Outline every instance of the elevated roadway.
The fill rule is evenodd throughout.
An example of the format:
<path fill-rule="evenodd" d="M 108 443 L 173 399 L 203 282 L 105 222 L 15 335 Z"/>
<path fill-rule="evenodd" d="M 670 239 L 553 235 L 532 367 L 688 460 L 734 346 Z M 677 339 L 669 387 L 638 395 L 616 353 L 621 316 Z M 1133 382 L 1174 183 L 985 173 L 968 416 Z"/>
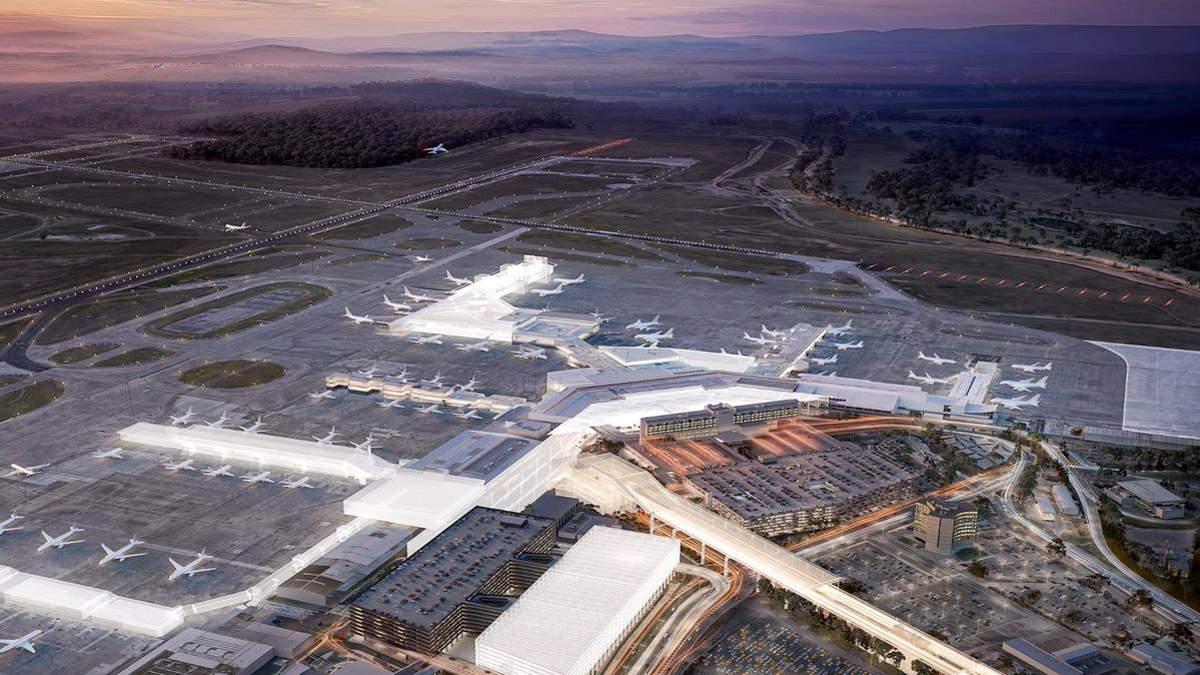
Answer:
<path fill-rule="evenodd" d="M 918 659 L 938 672 L 949 674 L 1000 675 L 999 671 L 838 588 L 835 583 L 839 578 L 825 570 L 685 499 L 671 493 L 649 474 L 613 455 L 582 456 L 570 481 L 591 489 L 618 493 L 627 506 L 636 506 L 661 523 L 684 532 L 821 608 L 893 646 L 907 656 L 909 664 Z"/>

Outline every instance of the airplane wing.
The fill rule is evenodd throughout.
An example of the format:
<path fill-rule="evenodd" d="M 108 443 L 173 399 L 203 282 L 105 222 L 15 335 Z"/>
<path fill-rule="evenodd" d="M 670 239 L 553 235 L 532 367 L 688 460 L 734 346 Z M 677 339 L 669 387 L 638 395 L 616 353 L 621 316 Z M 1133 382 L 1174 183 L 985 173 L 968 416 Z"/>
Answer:
<path fill-rule="evenodd" d="M 105 553 L 110 556 L 115 554 L 115 552 L 106 545 L 102 543 L 101 546 Z"/>
<path fill-rule="evenodd" d="M 167 558 L 177 572 L 183 569 L 185 566 L 181 565 L 172 558 Z"/>
<path fill-rule="evenodd" d="M 217 568 L 213 567 L 211 568 L 200 568 L 192 570 L 187 573 L 189 577 L 199 573 L 211 571 L 215 571 Z"/>
<path fill-rule="evenodd" d="M 54 539 L 54 538 L 49 535 L 44 531 L 40 532 L 45 539 L 47 544 L 53 543 Z"/>

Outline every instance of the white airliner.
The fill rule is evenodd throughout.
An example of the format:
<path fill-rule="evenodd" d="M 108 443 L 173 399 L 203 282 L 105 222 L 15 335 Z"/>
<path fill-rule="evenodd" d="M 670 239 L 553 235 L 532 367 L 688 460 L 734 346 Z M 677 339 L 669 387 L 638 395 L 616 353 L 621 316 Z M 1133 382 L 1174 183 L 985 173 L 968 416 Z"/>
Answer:
<path fill-rule="evenodd" d="M 440 154 L 448 153 L 449 152 L 447 148 L 445 148 L 444 143 L 439 143 L 438 145 L 422 149 L 427 155 L 434 156 Z"/>
<path fill-rule="evenodd" d="M 17 475 L 24 477 L 32 476 L 39 473 L 43 469 L 49 465 L 47 464 L 38 465 L 28 467 L 14 463 L 10 464 L 11 470 L 5 477 Z"/>
<path fill-rule="evenodd" d="M 834 354 L 833 356 L 827 358 L 813 357 L 809 359 L 813 364 L 820 365 L 828 365 L 838 362 L 838 355 Z"/>
<path fill-rule="evenodd" d="M 196 469 L 193 465 L 194 461 L 192 458 L 178 462 L 167 462 L 162 465 L 165 470 L 172 471 L 191 471 Z"/>
<path fill-rule="evenodd" d="M 414 336 L 409 338 L 409 341 L 415 344 L 436 345 L 443 345 L 443 335 L 429 335 L 427 336 Z"/>
<path fill-rule="evenodd" d="M 366 377 L 372 377 L 378 370 L 377 366 L 373 365 L 366 369 L 357 369 L 356 374 Z"/>
<path fill-rule="evenodd" d="M 1022 397 L 1006 398 L 1000 397 L 991 399 L 990 403 L 996 404 L 1008 409 L 1018 411 L 1022 410 L 1024 406 L 1038 407 L 1040 400 L 1040 393 L 1030 397 Z"/>
<path fill-rule="evenodd" d="M 413 293 L 406 285 L 403 289 L 403 293 L 405 297 L 414 302 L 433 302 L 438 299 L 427 294 Z"/>
<path fill-rule="evenodd" d="M 775 344 L 776 340 L 770 337 L 757 337 L 749 335 L 748 332 L 744 332 L 743 339 L 756 344 L 765 346 Z"/>
<path fill-rule="evenodd" d="M 1040 371 L 1050 371 L 1052 368 L 1052 363 L 1049 362 L 1043 365 L 1040 361 L 1033 364 L 1013 364 L 1011 368 L 1027 373 L 1032 373 Z"/>
<path fill-rule="evenodd" d="M 956 364 L 956 360 L 948 358 L 941 357 L 936 353 L 929 357 L 919 350 L 917 359 L 932 363 L 936 365 L 947 365 Z"/>
<path fill-rule="evenodd" d="M 240 231 L 245 230 L 250 228 L 244 221 L 241 225 L 237 225 L 227 224 L 224 226 L 225 230 L 232 232 Z"/>
<path fill-rule="evenodd" d="M 480 342 L 465 344 L 467 343 L 457 343 L 455 348 L 459 351 L 468 352 L 486 352 L 490 351 L 486 341 L 480 341 Z"/>
<path fill-rule="evenodd" d="M 134 538 L 129 540 L 127 544 L 118 549 L 114 550 L 102 543 L 101 546 L 105 552 L 105 556 L 99 561 L 98 566 L 103 566 L 110 562 L 122 562 L 130 558 L 139 557 L 147 555 L 146 553 L 129 553 L 132 549 L 144 543 Z"/>
<path fill-rule="evenodd" d="M 546 351 L 544 348 L 522 345 L 516 350 L 511 352 L 516 358 L 526 360 L 547 359 Z"/>
<path fill-rule="evenodd" d="M 312 399 L 316 400 L 325 399 L 331 399 L 335 398 L 335 393 L 331 390 L 320 390 L 322 391 L 308 393 L 307 396 Z"/>
<path fill-rule="evenodd" d="M 440 371 L 432 378 L 419 380 L 421 385 L 430 386 L 440 386 L 444 378 Z"/>
<path fill-rule="evenodd" d="M 119 459 L 123 458 L 123 449 L 119 447 L 108 450 L 96 450 L 91 453 L 92 458 L 109 459 Z"/>
<path fill-rule="evenodd" d="M 472 420 L 481 419 L 481 417 L 476 410 L 470 409 L 464 412 L 455 412 L 451 414 L 458 419 L 468 420 Z"/>
<path fill-rule="evenodd" d="M 607 316 L 601 313 L 597 307 L 597 310 L 589 314 L 600 323 L 602 324 L 612 320 L 613 317 Z"/>
<path fill-rule="evenodd" d="M 243 475 L 241 478 L 242 482 L 251 484 L 266 483 L 274 483 L 274 480 L 269 478 L 271 471 L 262 471 L 262 472 Z"/>
<path fill-rule="evenodd" d="M 259 416 L 254 423 L 250 425 L 245 427 L 241 427 L 241 429 L 244 433 L 257 434 L 262 427 L 263 427 L 262 416 Z"/>
<path fill-rule="evenodd" d="M 1000 382 L 999 385 L 1006 386 L 1018 392 L 1027 392 L 1036 389 L 1045 389 L 1048 381 L 1048 376 L 1044 376 L 1036 381 L 1033 377 L 1021 380 L 1005 380 Z"/>
<path fill-rule="evenodd" d="M 565 286 L 580 284 L 584 283 L 586 280 L 584 274 L 581 273 L 578 277 L 572 278 L 554 278 L 553 281 Z"/>
<path fill-rule="evenodd" d="M 22 649 L 30 653 L 36 653 L 32 641 L 44 632 L 41 630 L 35 630 L 21 637 L 13 639 L 0 639 L 0 654 L 6 653 L 14 649 Z"/>
<path fill-rule="evenodd" d="M 452 283 L 457 286 L 464 286 L 473 283 L 471 279 L 455 277 L 448 269 L 445 275 L 446 280 Z"/>
<path fill-rule="evenodd" d="M 404 366 L 400 372 L 395 374 L 389 377 L 403 383 L 408 382 L 409 371 L 407 366 Z"/>
<path fill-rule="evenodd" d="M 365 451 L 369 453 L 371 451 L 373 442 L 373 437 L 370 433 L 367 438 L 363 442 L 359 443 L 351 443 L 353 447 L 356 451 Z"/>
<path fill-rule="evenodd" d="M 472 376 L 468 382 L 457 385 L 458 389 L 465 392 L 474 392 L 481 383 L 475 376 Z"/>
<path fill-rule="evenodd" d="M 396 409 L 404 409 L 405 407 L 402 402 L 398 399 L 388 399 L 381 402 L 376 403 L 376 405 L 383 408 Z"/>
<path fill-rule="evenodd" d="M 187 411 L 183 415 L 177 416 L 170 416 L 171 423 L 176 425 L 185 424 L 193 419 L 195 414 L 190 406 Z"/>
<path fill-rule="evenodd" d="M 356 315 L 349 310 L 346 306 L 344 317 L 353 321 L 356 325 L 369 324 L 373 324 L 374 321 L 370 315 Z"/>
<path fill-rule="evenodd" d="M 221 465 L 223 466 L 218 466 L 206 468 L 201 471 L 203 475 L 211 477 L 231 477 L 234 475 L 231 471 L 231 465 Z"/>
<path fill-rule="evenodd" d="M 564 293 L 565 284 L 561 284 L 551 289 L 536 289 L 532 290 L 532 293 L 541 297 L 557 295 Z"/>
<path fill-rule="evenodd" d="M 827 325 L 826 332 L 829 335 L 836 336 L 840 336 L 852 330 L 852 320 L 848 320 L 843 326 L 834 326 L 831 324 Z"/>
<path fill-rule="evenodd" d="M 861 339 L 860 341 L 843 343 L 832 342 L 831 344 L 838 350 L 860 349 L 864 347 L 864 343 Z"/>
<path fill-rule="evenodd" d="M 939 378 L 932 376 L 926 371 L 924 375 L 917 375 L 911 370 L 909 370 L 907 378 L 910 379 L 915 380 L 927 385 L 940 384 L 947 384 L 951 382 L 953 377 Z"/>
<path fill-rule="evenodd" d="M 218 419 L 205 423 L 206 427 L 219 429 L 224 427 L 224 426 L 229 420 L 229 419 L 224 411 Z"/>
<path fill-rule="evenodd" d="M 660 325 L 660 315 L 656 315 L 653 319 L 646 321 L 638 320 L 626 326 L 626 330 L 635 330 L 639 331 L 648 329 L 652 327 Z"/>
<path fill-rule="evenodd" d="M 37 552 L 42 552 L 51 548 L 60 549 L 68 545 L 83 543 L 86 540 L 72 540 L 71 537 L 77 533 L 85 531 L 83 528 L 79 528 L 72 524 L 68 530 L 63 534 L 56 537 L 52 537 L 43 530 L 41 533 L 45 540 L 45 543 L 38 547 Z"/>
<path fill-rule="evenodd" d="M 323 437 L 318 437 L 314 436 L 312 437 L 318 444 L 325 445 L 332 444 L 334 438 L 340 435 L 336 431 L 336 427 L 331 427 L 331 431 L 327 435 Z"/>
<path fill-rule="evenodd" d="M 395 312 L 405 312 L 410 311 L 414 308 L 410 305 L 402 302 L 395 302 L 390 300 L 388 296 L 385 293 L 383 297 L 385 305 L 386 305 Z"/>
<path fill-rule="evenodd" d="M 307 475 L 298 479 L 293 479 L 285 480 L 280 484 L 284 487 L 290 489 L 304 488 L 311 489 L 315 489 L 315 487 L 309 483 L 310 479 Z"/>
<path fill-rule="evenodd" d="M 760 334 L 777 339 L 784 337 L 790 333 L 790 331 L 780 330 L 773 330 L 769 329 L 762 323 L 760 330 Z"/>
<path fill-rule="evenodd" d="M 427 406 L 421 407 L 416 407 L 415 411 L 422 414 L 444 414 L 437 404 L 432 404 Z"/>
<path fill-rule="evenodd" d="M 662 331 L 657 332 L 643 333 L 633 336 L 633 339 L 644 342 L 652 343 L 668 339 L 673 339 L 673 327 L 664 332 Z"/>
<path fill-rule="evenodd" d="M 207 560 L 211 560 L 213 556 L 207 554 L 203 549 L 194 559 L 185 565 L 180 564 L 171 558 L 167 558 L 174 568 L 174 571 L 168 576 L 168 581 L 173 581 L 183 576 L 190 577 L 197 574 L 216 570 L 216 567 L 202 568 L 198 566 Z"/>
<path fill-rule="evenodd" d="M 0 523 L 0 534 L 7 532 L 21 530 L 24 528 L 21 526 L 9 527 L 18 520 L 24 519 L 24 516 L 17 515 L 14 511 L 7 519 Z"/>
<path fill-rule="evenodd" d="M 412 255 L 408 256 L 415 262 L 420 263 L 425 263 L 432 262 L 433 260 L 432 256 L 422 255 Z"/>

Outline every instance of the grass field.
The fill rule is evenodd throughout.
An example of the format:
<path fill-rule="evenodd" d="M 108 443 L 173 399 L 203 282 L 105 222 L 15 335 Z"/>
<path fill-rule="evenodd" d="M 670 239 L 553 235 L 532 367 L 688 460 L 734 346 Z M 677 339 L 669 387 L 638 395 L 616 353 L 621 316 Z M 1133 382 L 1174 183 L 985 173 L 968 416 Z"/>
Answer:
<path fill-rule="evenodd" d="M 80 337 L 104 328 L 147 315 L 216 292 L 220 287 L 208 287 L 169 291 L 138 290 L 120 293 L 109 298 L 72 308 L 49 324 L 37 337 L 36 344 L 52 344 Z"/>
<path fill-rule="evenodd" d="M 29 323 L 31 319 L 25 319 L 23 320 L 11 321 L 0 325 L 0 348 L 3 348 L 13 341 L 24 329 Z"/>
<path fill-rule="evenodd" d="M 711 266 L 720 269 L 778 276 L 787 276 L 807 273 L 810 269 L 806 264 L 796 261 L 770 258 L 681 246 L 656 244 L 655 248 L 677 255 L 690 261 Z"/>
<path fill-rule="evenodd" d="M 489 215 L 519 219 L 536 219 L 545 218 L 570 208 L 578 206 L 589 198 L 569 197 L 546 198 L 532 199 L 514 203 L 489 211 Z"/>
<path fill-rule="evenodd" d="M 282 376 L 286 371 L 281 365 L 265 361 L 231 360 L 211 363 L 187 370 L 180 375 L 180 380 L 189 385 L 210 388 L 226 389 L 250 387 L 272 381 Z"/>
<path fill-rule="evenodd" d="M 461 245 L 462 241 L 446 238 L 429 237 L 425 238 L 415 238 L 394 244 L 397 249 L 420 251 L 418 250 L 433 250 L 449 248 Z"/>
<path fill-rule="evenodd" d="M 233 262 L 192 269 L 181 274 L 151 282 L 147 286 L 157 288 L 167 288 L 176 285 L 201 281 L 216 280 L 247 276 L 264 272 L 281 270 L 307 263 L 331 255 L 326 251 L 308 251 L 293 253 L 278 254 L 265 250 L 258 253 L 253 253 L 240 257 Z"/>
<path fill-rule="evenodd" d="M 7 374 L 0 375 L 0 387 L 3 387 L 11 385 L 21 381 L 27 378 L 27 375 L 18 373 L 9 373 Z"/>
<path fill-rule="evenodd" d="M 334 240 L 348 240 L 353 241 L 373 238 L 413 226 L 411 221 L 394 214 L 383 214 L 373 216 L 365 220 L 345 225 L 313 235 L 314 239 L 321 241 Z"/>
<path fill-rule="evenodd" d="M 497 233 L 503 230 L 505 226 L 498 223 L 472 220 L 466 220 L 456 223 L 457 227 L 471 233 L 478 234 L 492 234 Z"/>
<path fill-rule="evenodd" d="M 254 287 L 176 312 L 147 323 L 143 328 L 146 333 L 162 337 L 190 339 L 204 339 L 215 338 L 227 335 L 275 320 L 307 308 L 332 296 L 333 292 L 327 288 L 305 283 L 277 282 Z M 305 291 L 305 295 L 295 300 L 205 333 L 194 333 L 171 331 L 170 326 L 184 319 L 283 288 L 297 289 Z"/>
<path fill-rule="evenodd" d="M 60 397 L 65 391 L 64 385 L 57 380 L 45 379 L 0 396 L 0 422 L 8 420 L 30 412 L 51 403 Z"/>
<path fill-rule="evenodd" d="M 365 262 L 375 262 L 389 259 L 391 256 L 385 254 L 371 253 L 359 253 L 330 261 L 326 264 L 336 266 L 360 263 Z"/>
<path fill-rule="evenodd" d="M 156 347 L 143 347 L 130 350 L 104 360 L 94 363 L 91 367 L 119 367 L 144 364 L 162 360 L 174 354 L 172 350 Z"/>
<path fill-rule="evenodd" d="M 586 192 L 604 190 L 606 186 L 620 181 L 613 179 L 547 174 L 522 174 L 502 180 L 491 182 L 429 201 L 421 202 L 421 206 L 432 209 L 455 210 L 481 204 L 496 198 L 517 195 L 550 195 L 568 192 Z"/>
<path fill-rule="evenodd" d="M 516 241 L 526 244 L 594 253 L 598 253 L 649 260 L 662 261 L 663 257 L 634 245 L 616 239 L 561 231 L 534 229 L 518 235 Z"/>
<path fill-rule="evenodd" d="M 49 357 L 50 362 L 60 365 L 66 365 L 80 362 L 117 348 L 120 345 L 116 343 L 92 343 L 69 348 L 56 353 Z"/>
<path fill-rule="evenodd" d="M 196 187 L 180 188 L 167 188 L 152 184 L 129 182 L 113 184 L 74 185 L 45 190 L 41 193 L 49 199 L 170 217 L 180 216 L 193 212 L 219 207 L 235 199 L 230 194 Z"/>
<path fill-rule="evenodd" d="M 741 285 L 761 285 L 762 282 L 754 278 L 736 275 L 694 270 L 679 270 L 674 273 L 680 276 L 691 278 L 703 278 L 723 283 Z"/>

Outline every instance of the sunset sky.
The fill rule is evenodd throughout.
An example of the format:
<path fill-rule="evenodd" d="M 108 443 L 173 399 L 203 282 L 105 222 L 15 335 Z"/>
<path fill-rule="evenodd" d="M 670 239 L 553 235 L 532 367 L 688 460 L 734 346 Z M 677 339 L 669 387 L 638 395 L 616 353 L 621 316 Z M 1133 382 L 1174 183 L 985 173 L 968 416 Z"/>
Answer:
<path fill-rule="evenodd" d="M 783 3 L 766 0 L 184 0 L 2 0 L 0 28 L 36 30 L 58 23 L 112 28 L 153 25 L 178 31 L 227 35 L 332 37 L 342 35 L 375 35 L 438 30 L 485 31 L 577 28 L 603 32 L 637 35 L 691 33 L 707 35 L 794 34 L 863 28 L 880 29 L 903 27 L 956 27 L 995 24 L 1200 24 L 1200 0 L 791 0 Z"/>

